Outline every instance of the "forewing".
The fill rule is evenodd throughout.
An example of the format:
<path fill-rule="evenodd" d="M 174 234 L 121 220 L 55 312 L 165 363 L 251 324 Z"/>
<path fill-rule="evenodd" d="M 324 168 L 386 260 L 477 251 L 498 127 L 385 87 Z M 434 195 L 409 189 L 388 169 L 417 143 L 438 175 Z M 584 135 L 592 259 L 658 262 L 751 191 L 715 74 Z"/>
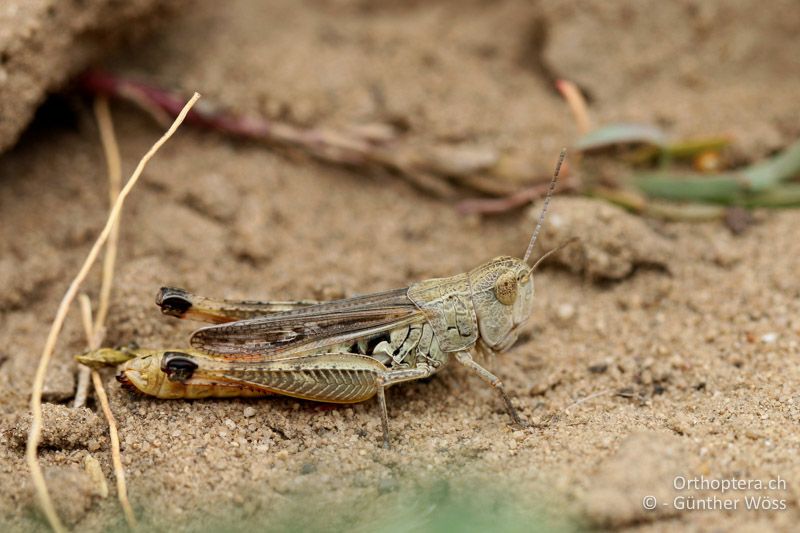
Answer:
<path fill-rule="evenodd" d="M 304 353 L 322 348 L 355 341 L 362 337 L 368 337 L 422 320 L 424 315 L 411 300 L 406 297 L 406 288 L 398 290 L 320 304 L 282 313 L 207 327 L 197 330 L 191 337 L 192 346 L 211 355 L 256 355 L 265 360 L 281 358 L 293 353 Z"/>

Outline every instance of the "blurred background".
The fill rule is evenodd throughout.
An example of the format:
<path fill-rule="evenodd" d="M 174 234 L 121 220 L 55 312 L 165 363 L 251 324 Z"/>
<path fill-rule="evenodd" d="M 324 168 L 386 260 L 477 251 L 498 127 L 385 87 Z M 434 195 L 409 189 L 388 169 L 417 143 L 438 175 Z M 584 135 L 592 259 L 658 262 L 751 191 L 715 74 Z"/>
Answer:
<path fill-rule="evenodd" d="M 577 235 L 582 241 L 558 254 L 537 278 L 537 312 L 528 335 L 494 366 L 532 427 L 513 431 L 494 392 L 458 369 L 389 391 L 394 450 L 378 449 L 379 419 L 372 402 L 338 409 L 289 399 L 169 402 L 136 398 L 104 374 L 118 424 L 132 503 L 140 520 L 152 530 L 335 529 L 431 530 L 634 529 L 745 527 L 780 530 L 798 522 L 797 344 L 800 331 L 797 224 L 800 199 L 800 8 L 795 1 L 586 1 L 244 0 L 4 1 L 0 8 L 0 480 L 2 522 L 17 530 L 42 530 L 22 453 L 35 360 L 60 297 L 108 216 L 107 170 L 92 108 L 98 98 L 109 99 L 126 177 L 194 90 L 204 96 L 174 139 L 157 156 L 126 204 L 106 344 L 183 347 L 193 326 L 162 317 L 151 301 L 158 287 L 169 284 L 212 296 L 269 299 L 330 299 L 388 289 L 467 270 L 496 255 L 522 256 L 562 146 L 568 156 L 537 254 Z M 44 398 L 49 428 L 40 453 L 59 512 L 70 527 L 91 531 L 125 527 L 115 497 L 102 497 L 83 467 L 87 454 L 97 458 L 114 494 L 108 439 L 95 405 L 72 410 L 78 367 L 72 358 L 85 344 L 78 314 L 72 313 L 48 374 Z M 787 478 L 787 490 L 759 494 L 788 502 L 788 510 L 690 512 L 674 508 L 675 496 L 723 497 L 713 491 L 676 492 L 672 480 L 677 476 Z M 650 494 L 670 505 L 647 511 L 641 500 Z M 86 288 L 95 297 L 100 276 L 94 273 Z"/>

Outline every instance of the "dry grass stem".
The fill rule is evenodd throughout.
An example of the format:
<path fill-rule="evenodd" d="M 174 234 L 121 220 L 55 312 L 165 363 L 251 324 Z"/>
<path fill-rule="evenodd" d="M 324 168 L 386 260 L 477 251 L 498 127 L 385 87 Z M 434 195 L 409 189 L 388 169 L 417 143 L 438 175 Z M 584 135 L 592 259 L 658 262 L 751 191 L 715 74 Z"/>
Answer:
<path fill-rule="evenodd" d="M 73 403 L 73 408 L 83 407 L 86 403 L 88 395 L 88 388 L 90 380 L 90 369 L 85 366 L 80 366 L 78 373 L 78 378 L 75 397 Z"/>
<path fill-rule="evenodd" d="M 107 97 L 100 97 L 95 100 L 94 109 L 107 165 L 109 188 L 109 204 L 113 205 L 120 191 L 122 178 L 121 173 L 121 160 L 118 146 L 115 135 L 108 101 Z M 100 347 L 105 333 L 105 321 L 108 311 L 119 237 L 119 221 L 113 225 L 105 251 L 98 311 L 93 330 L 94 347 Z M 85 405 L 88 394 L 88 388 L 90 377 L 90 368 L 81 365 L 79 372 L 77 389 L 73 406 L 78 407 Z"/>
<path fill-rule="evenodd" d="M 109 187 L 109 202 L 112 207 L 120 193 L 122 180 L 120 155 L 107 98 L 102 97 L 95 100 L 95 112 L 98 123 L 107 164 Z M 119 237 L 119 220 L 115 220 L 112 226 L 105 252 L 98 309 L 93 330 L 94 334 L 102 337 L 104 333 L 103 329 L 108 312 Z M 97 345 L 101 344 L 102 340 L 97 340 Z"/>
<path fill-rule="evenodd" d="M 118 219 L 113 226 L 105 250 L 98 313 L 94 323 L 92 319 L 91 303 L 87 295 L 81 293 L 80 300 L 83 322 L 86 333 L 88 350 L 93 350 L 101 347 L 105 333 L 105 321 L 108 311 L 118 245 L 120 224 Z M 88 378 L 90 374 L 95 390 L 109 427 L 112 461 L 114 467 L 118 498 L 128 524 L 131 529 L 135 529 L 138 525 L 127 495 L 124 468 L 122 464 L 117 426 L 99 372 L 82 366 L 80 378 L 87 378 L 80 405 L 84 404 L 88 388 Z M 112 207 L 119 195 L 121 184 L 121 160 L 112 121 L 111 114 L 107 98 L 102 97 L 95 100 L 94 108 L 108 169 L 109 191 L 109 203 Z M 76 405 L 80 398 L 76 395 Z"/>
<path fill-rule="evenodd" d="M 90 371 L 95 390 L 109 427 L 112 458 L 117 486 L 118 498 L 128 524 L 131 529 L 135 529 L 138 525 L 127 495 L 124 468 L 122 464 L 117 426 L 99 373 L 95 370 Z M 122 181 L 121 168 L 121 159 L 112 121 L 108 99 L 103 97 L 95 99 L 95 110 L 107 164 L 109 184 L 109 202 L 112 206 L 119 195 Z M 89 336 L 90 349 L 99 349 L 105 335 L 105 322 L 108 312 L 118 246 L 120 223 L 119 218 L 113 226 L 105 251 L 98 311 Z M 87 300 L 88 317 L 91 318 L 91 310 Z"/>
<path fill-rule="evenodd" d="M 42 469 L 38 459 L 38 447 L 41 439 L 42 419 L 42 393 L 47 369 L 69 309 L 77 294 L 79 289 L 97 258 L 102 247 L 108 239 L 118 219 L 125 200 L 139 179 L 148 162 L 168 139 L 174 134 L 200 95 L 195 93 L 181 111 L 169 129 L 151 148 L 142 158 L 125 186 L 115 201 L 103 230 L 89 252 L 77 275 L 70 284 L 60 303 L 46 340 L 34 378 L 32 389 L 30 405 L 32 419 L 26 449 L 26 460 L 30 470 L 38 501 L 51 527 L 58 532 L 67 531 L 56 512 L 47 488 Z"/>
<path fill-rule="evenodd" d="M 110 407 L 110 403 L 103 385 L 102 378 L 97 370 L 91 369 L 91 376 L 96 395 L 108 423 L 111 443 L 112 462 L 114 468 L 119 501 L 129 527 L 134 530 L 138 527 L 138 522 L 134 514 L 128 498 L 124 469 L 121 458 L 119 437 L 116 422 Z M 86 294 L 81 294 L 79 298 L 83 325 L 85 330 L 90 350 L 98 348 L 100 344 L 95 340 L 98 338 L 92 322 L 92 314 L 90 300 Z"/>
<path fill-rule="evenodd" d="M 592 128 L 591 120 L 589 116 L 587 103 L 582 93 L 576 84 L 568 80 L 558 80 L 555 85 L 568 105 L 572 113 L 580 135 L 588 133 Z"/>
<path fill-rule="evenodd" d="M 82 323 L 87 340 L 87 346 L 89 350 L 94 349 L 92 316 L 91 303 L 89 298 L 84 292 L 78 296 L 80 308 Z"/>
<path fill-rule="evenodd" d="M 123 509 L 126 521 L 131 529 L 135 529 L 139 526 L 128 498 L 124 467 L 121 460 L 120 443 L 116 422 L 110 407 L 109 401 L 103 385 L 101 376 L 97 370 L 91 370 L 92 380 L 98 400 L 101 406 L 109 426 L 111 445 L 112 461 L 114 469 L 118 494 L 118 499 Z"/>
<path fill-rule="evenodd" d="M 582 398 L 578 400 L 566 407 L 565 407 L 563 411 L 568 414 L 570 409 L 593 399 L 607 395 L 613 391 L 607 389 L 605 390 L 599 391 Z"/>

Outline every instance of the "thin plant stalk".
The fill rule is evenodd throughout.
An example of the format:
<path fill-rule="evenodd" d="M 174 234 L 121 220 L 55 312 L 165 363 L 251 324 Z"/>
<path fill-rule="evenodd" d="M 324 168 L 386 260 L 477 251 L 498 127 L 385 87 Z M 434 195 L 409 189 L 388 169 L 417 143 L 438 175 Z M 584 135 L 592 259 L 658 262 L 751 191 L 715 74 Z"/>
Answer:
<path fill-rule="evenodd" d="M 95 99 L 94 109 L 106 161 L 109 186 L 109 204 L 113 205 L 120 191 L 122 178 L 121 173 L 121 160 L 107 97 L 103 96 Z M 98 310 L 93 329 L 94 333 L 96 346 L 100 346 L 104 337 L 105 321 L 108 311 L 119 237 L 119 221 L 112 228 L 105 251 Z M 87 399 L 90 376 L 90 368 L 80 365 L 77 388 L 73 406 L 77 408 L 85 405 Z"/>
<path fill-rule="evenodd" d="M 120 222 L 118 219 L 113 226 L 105 250 L 99 304 L 97 316 L 93 323 L 90 299 L 84 293 L 80 297 L 80 301 L 88 349 L 95 350 L 101 346 L 105 335 L 105 321 L 108 312 L 118 246 Z M 90 376 L 98 399 L 108 424 L 111 444 L 111 453 L 117 487 L 117 495 L 127 523 L 131 529 L 136 529 L 138 524 L 128 498 L 124 467 L 122 463 L 117 425 L 100 375 L 96 370 L 81 365 L 81 378 Z M 120 192 L 122 178 L 121 173 L 121 160 L 107 97 L 100 97 L 95 100 L 94 108 L 108 169 L 109 193 L 109 203 L 112 207 Z M 81 397 L 76 393 L 76 404 L 81 400 L 80 406 L 85 403 L 88 387 L 88 378 Z"/>
<path fill-rule="evenodd" d="M 26 447 L 26 457 L 38 501 L 51 527 L 59 533 L 67 530 L 57 514 L 46 485 L 42 468 L 38 456 L 38 447 L 41 441 L 42 419 L 42 393 L 47 369 L 70 307 L 99 254 L 102 247 L 107 241 L 118 218 L 126 198 L 138 181 L 146 165 L 159 149 L 175 132 L 200 96 L 196 92 L 183 108 L 169 129 L 151 148 L 142 158 L 112 207 L 107 222 L 88 254 L 78 273 L 69 286 L 59 305 L 45 343 L 33 381 L 30 405 L 32 419 Z"/>
<path fill-rule="evenodd" d="M 120 443 L 116 421 L 111 410 L 110 404 L 99 372 L 95 369 L 91 369 L 91 376 L 96 395 L 108 424 L 111 443 L 112 462 L 114 467 L 118 496 L 128 526 L 133 530 L 138 529 L 138 523 L 128 497 L 124 469 L 121 458 Z M 79 298 L 82 319 L 87 339 L 87 343 L 89 350 L 97 349 L 100 344 L 96 328 L 92 321 L 91 302 L 86 294 L 81 294 Z"/>

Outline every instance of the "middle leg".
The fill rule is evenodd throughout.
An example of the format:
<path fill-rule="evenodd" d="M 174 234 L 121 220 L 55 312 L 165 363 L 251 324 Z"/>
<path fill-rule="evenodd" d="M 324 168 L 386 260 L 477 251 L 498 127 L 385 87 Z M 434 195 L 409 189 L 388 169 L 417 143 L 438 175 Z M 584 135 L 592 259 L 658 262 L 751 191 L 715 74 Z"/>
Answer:
<path fill-rule="evenodd" d="M 389 371 L 381 375 L 376 379 L 377 391 L 377 395 L 381 412 L 381 417 L 383 433 L 383 447 L 387 449 L 390 448 L 390 439 L 388 425 L 388 414 L 385 395 L 385 389 L 389 386 L 398 383 L 429 377 L 435 371 L 431 367 L 424 365 L 415 368 Z"/>

